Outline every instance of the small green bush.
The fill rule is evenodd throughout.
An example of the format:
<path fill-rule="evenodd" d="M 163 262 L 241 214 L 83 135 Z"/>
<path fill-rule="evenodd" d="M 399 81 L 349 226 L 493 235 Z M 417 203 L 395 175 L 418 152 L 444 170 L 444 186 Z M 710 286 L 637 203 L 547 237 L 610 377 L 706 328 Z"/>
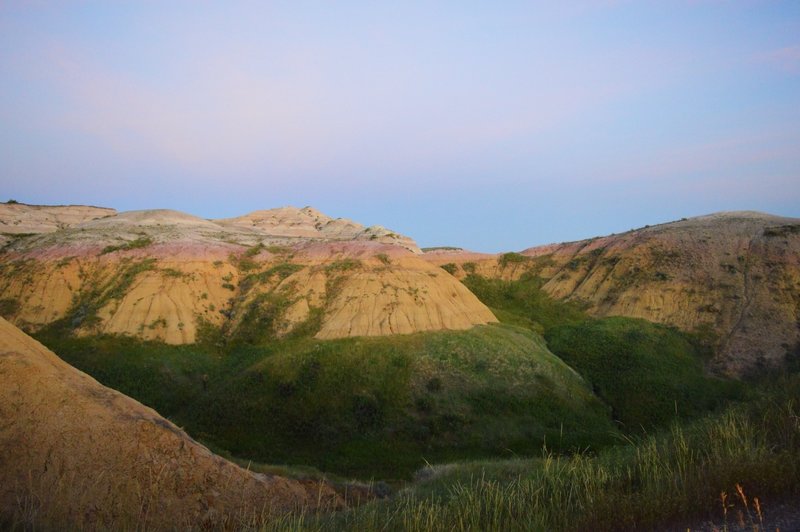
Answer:
<path fill-rule="evenodd" d="M 266 249 L 264 245 L 260 243 L 256 245 L 247 249 L 244 253 L 245 257 L 253 257 L 257 255 L 263 250 Z"/>
<path fill-rule="evenodd" d="M 524 263 L 528 261 L 528 257 L 516 252 L 511 252 L 502 254 L 499 260 L 499 265 L 503 268 L 513 264 L 519 264 Z"/>
<path fill-rule="evenodd" d="M 17 299 L 9 298 L 0 299 L 0 315 L 4 318 L 9 319 L 16 315 L 19 311 L 21 307 L 20 303 Z"/>
<path fill-rule="evenodd" d="M 458 270 L 458 266 L 454 263 L 447 263 L 440 266 L 440 267 L 447 272 L 452 275 L 455 275 Z"/>

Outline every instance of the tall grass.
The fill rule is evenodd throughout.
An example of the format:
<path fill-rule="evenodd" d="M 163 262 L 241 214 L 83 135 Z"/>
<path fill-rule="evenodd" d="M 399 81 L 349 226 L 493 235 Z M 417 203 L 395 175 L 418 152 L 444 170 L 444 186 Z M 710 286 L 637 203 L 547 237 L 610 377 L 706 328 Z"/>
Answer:
<path fill-rule="evenodd" d="M 435 531 L 454 530 L 616 530 L 675 528 L 694 519 L 712 518 L 719 522 L 760 524 L 777 500 L 800 495 L 800 375 L 768 382 L 769 391 L 750 403 L 732 406 L 720 413 L 685 424 L 674 423 L 664 431 L 630 440 L 594 455 L 584 453 L 561 457 L 545 450 L 540 458 L 499 461 L 479 461 L 426 467 L 415 482 L 389 500 L 375 501 L 340 513 L 299 513 L 280 516 L 267 512 L 225 518 L 216 523 L 175 523 L 182 529 L 209 527 L 230 530 L 294 530 L 298 531 L 369 530 Z M 51 515 L 61 516 L 57 497 L 46 491 L 21 497 L 17 511 L 3 523 L 13 529 L 45 529 L 68 525 L 64 521 L 53 523 Z M 113 514 L 114 509 L 96 509 L 112 512 L 112 520 L 101 521 L 110 528 L 147 530 L 148 515 Z M 59 489 L 79 489 L 80 484 L 65 478 Z M 80 529 L 84 523 L 78 522 L 68 528 Z M 153 492 L 145 485 L 144 492 Z"/>
<path fill-rule="evenodd" d="M 608 449 L 595 456 L 583 454 L 566 457 L 546 453 L 542 458 L 501 462 L 476 462 L 431 468 L 431 477 L 386 502 L 376 502 L 351 511 L 332 515 L 305 515 L 283 523 L 280 529 L 305 530 L 618 530 L 676 526 L 691 518 L 730 519 L 720 504 L 721 497 L 739 501 L 739 509 L 751 524 L 760 522 L 765 511 L 768 516 L 771 501 L 800 493 L 800 379 L 785 381 L 779 392 L 750 406 L 733 407 L 720 414 L 685 425 L 673 424 L 668 430 Z M 747 508 L 747 495 L 759 497 L 758 512 L 752 500 Z M 266 523 L 262 530 L 277 530 Z"/>

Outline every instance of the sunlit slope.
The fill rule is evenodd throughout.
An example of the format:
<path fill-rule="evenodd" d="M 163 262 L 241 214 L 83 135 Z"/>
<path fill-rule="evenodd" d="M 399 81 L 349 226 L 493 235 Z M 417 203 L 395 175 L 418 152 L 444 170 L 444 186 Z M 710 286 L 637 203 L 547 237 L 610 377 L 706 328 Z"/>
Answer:
<path fill-rule="evenodd" d="M 628 316 L 671 325 L 705 335 L 717 350 L 711 368 L 728 375 L 743 375 L 764 368 L 782 366 L 799 351 L 800 339 L 800 220 L 752 212 L 731 212 L 698 217 L 589 240 L 537 247 L 518 253 L 490 256 L 456 252 L 437 252 L 424 255 L 432 263 L 443 266 L 460 278 L 473 273 L 489 278 L 518 279 L 526 275 L 542 278 L 544 290 L 555 298 L 573 302 L 595 316 Z"/>
<path fill-rule="evenodd" d="M 59 359 L 51 351 L 0 318 L 0 513 L 0 520 L 22 512 L 26 518 L 43 526 L 69 523 L 80 528 L 167 527 L 219 523 L 227 519 L 231 523 L 267 509 L 280 512 L 323 504 L 344 505 L 342 498 L 324 484 L 308 485 L 281 477 L 252 474 L 216 456 L 189 438 L 182 430 L 138 402 L 103 385 Z"/>
<path fill-rule="evenodd" d="M 175 211 L 163 210 L 125 212 L 45 233 L 23 236 L 6 245 L 0 254 L 0 315 L 31 331 L 59 321 L 63 330 L 80 335 L 121 334 L 178 344 L 193 343 L 204 326 L 223 328 L 229 336 L 250 334 L 248 327 L 255 325 L 261 338 L 279 338 L 298 330 L 325 338 L 371 336 L 437 330 L 460 330 L 495 321 L 493 314 L 454 278 L 420 258 L 412 240 L 377 226 L 367 228 L 346 220 L 328 218 L 312 209 L 280 208 L 229 220 L 211 221 Z"/>

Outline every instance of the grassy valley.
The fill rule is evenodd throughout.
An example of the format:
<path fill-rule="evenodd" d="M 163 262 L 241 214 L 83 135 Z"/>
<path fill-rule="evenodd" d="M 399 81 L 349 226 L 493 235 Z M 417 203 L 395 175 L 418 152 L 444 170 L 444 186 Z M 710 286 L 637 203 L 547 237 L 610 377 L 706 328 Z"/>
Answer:
<path fill-rule="evenodd" d="M 621 437 L 667 426 L 672 420 L 696 418 L 744 395 L 742 384 L 704 375 L 703 349 L 693 337 L 664 326 L 629 318 L 590 319 L 577 304 L 554 301 L 541 288 L 541 280 L 531 275 L 509 282 L 470 274 L 464 283 L 506 323 L 467 330 L 328 340 L 313 339 L 314 326 L 280 339 L 268 331 L 275 309 L 268 304 L 252 305 L 237 328 L 227 331 L 205 324 L 196 344 L 175 346 L 112 335 L 80 337 L 70 334 L 68 319 L 41 330 L 36 336 L 72 364 L 98 378 L 103 383 L 143 401 L 186 428 L 195 437 L 235 456 L 266 463 L 306 465 L 344 476 L 404 480 L 427 463 L 538 455 L 544 447 L 555 453 L 595 452 L 621 441 Z"/>
<path fill-rule="evenodd" d="M 639 319 L 621 317 L 591 318 L 577 303 L 557 301 L 542 291 L 543 280 L 533 274 L 524 274 L 517 280 L 490 279 L 472 274 L 464 279 L 465 284 L 504 321 L 524 325 L 543 334 L 549 349 L 583 376 L 592 387 L 594 393 L 610 407 L 613 418 L 623 432 L 630 433 L 664 426 L 674 419 L 685 419 L 698 416 L 717 408 L 729 400 L 742 398 L 746 388 L 740 382 L 708 376 L 704 364 L 712 355 L 702 337 L 685 333 L 673 328 Z"/>
<path fill-rule="evenodd" d="M 152 407 L 217 453 L 262 472 L 306 480 L 353 478 L 390 484 L 395 495 L 338 514 L 314 513 L 274 521 L 254 515 L 232 527 L 323 530 L 388 528 L 403 530 L 497 529 L 512 530 L 646 528 L 704 514 L 719 506 L 721 493 L 738 494 L 744 516 L 755 519 L 744 492 L 766 499 L 793 494 L 800 472 L 796 402 L 800 397 L 797 375 L 788 374 L 764 383 L 722 378 L 711 372 L 721 337 L 630 317 L 597 315 L 589 301 L 575 295 L 559 299 L 547 289 L 556 265 L 552 258 L 509 253 L 483 263 L 443 263 L 440 269 L 405 251 L 391 250 L 367 236 L 345 254 L 329 243 L 310 248 L 255 244 L 215 261 L 186 262 L 164 246 L 158 257 L 149 257 L 165 230 L 159 228 L 151 241 L 130 240 L 97 249 L 100 258 L 20 259 L 5 263 L 5 296 L 2 311 L 69 363 L 107 385 Z M 568 266 L 572 273 L 601 261 L 602 249 Z M 175 218 L 195 228 L 205 224 L 176 213 L 155 213 L 155 221 Z M 54 286 L 59 289 L 61 310 L 46 307 Z M 278 212 L 294 221 L 297 211 Z M 224 220 L 210 228 L 230 227 Z M 261 214 L 246 223 L 262 223 Z"/>
<path fill-rule="evenodd" d="M 467 330 L 327 340 L 314 339 L 314 317 L 288 337 L 276 337 L 274 323 L 284 307 L 268 299 L 253 302 L 232 329 L 201 325 L 197 344 L 173 346 L 116 335 L 78 336 L 71 334 L 72 319 L 61 320 L 40 331 L 37 337 L 75 366 L 97 377 L 103 383 L 141 400 L 184 426 L 194 435 L 236 455 L 264 462 L 307 464 L 344 475 L 406 478 L 427 461 L 536 454 L 546 441 L 552 450 L 598 449 L 612 442 L 617 430 L 628 433 L 664 426 L 672 420 L 700 415 L 741 394 L 741 385 L 704 376 L 702 346 L 692 337 L 671 328 L 631 318 L 589 318 L 577 304 L 554 300 L 542 290 L 542 280 L 532 274 L 510 281 L 468 275 L 464 283 L 506 323 Z"/>

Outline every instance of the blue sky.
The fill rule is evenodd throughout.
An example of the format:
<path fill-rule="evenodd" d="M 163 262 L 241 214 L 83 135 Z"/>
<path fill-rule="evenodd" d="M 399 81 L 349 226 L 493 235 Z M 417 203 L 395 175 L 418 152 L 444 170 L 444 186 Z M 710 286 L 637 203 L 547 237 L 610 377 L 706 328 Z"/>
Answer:
<path fill-rule="evenodd" d="M 512 250 L 549 242 L 578 239 L 714 211 L 749 209 L 800 217 L 800 2 L 693 0 L 664 1 L 484 2 L 57 2 L 0 0 L 0 195 L 31 203 L 89 203 L 121 209 L 172 208 L 211 218 L 284 205 L 313 206 L 329 214 L 384 225 L 416 238 L 421 245 L 456 245 L 482 251 Z"/>

